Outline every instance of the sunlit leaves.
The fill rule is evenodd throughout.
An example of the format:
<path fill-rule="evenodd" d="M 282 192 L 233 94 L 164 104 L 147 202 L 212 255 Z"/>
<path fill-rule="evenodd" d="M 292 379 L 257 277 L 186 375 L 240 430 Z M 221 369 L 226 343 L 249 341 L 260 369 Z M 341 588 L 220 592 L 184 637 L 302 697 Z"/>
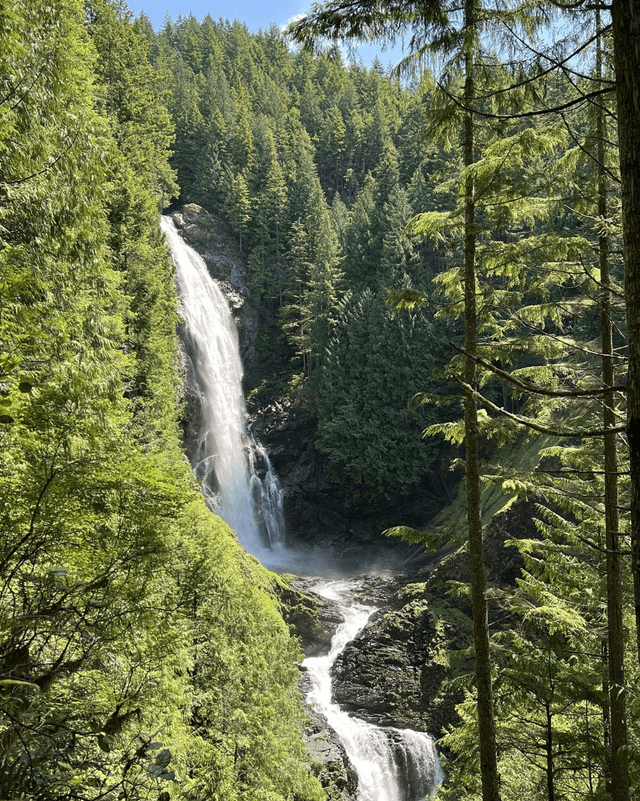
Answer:
<path fill-rule="evenodd" d="M 273 799 L 320 797 L 317 784 L 309 778 L 299 734 L 293 644 L 271 598 L 267 574 L 243 554 L 229 531 L 209 513 L 198 493 L 178 441 L 176 303 L 171 264 L 159 236 L 155 190 L 171 190 L 171 173 L 166 162 L 170 131 L 167 114 L 154 91 L 152 70 L 140 60 L 146 52 L 127 21 L 107 2 L 86 9 L 72 0 L 51 6 L 32 0 L 16 4 L 0 34 L 3 62 L 2 149 L 0 291 L 0 425 L 0 682 L 0 784 L 6 796 L 167 799 L 192 791 L 191 776 L 225 799 L 235 798 L 234 746 L 249 747 L 249 730 L 266 744 L 243 763 L 242 792 L 258 792 L 268 783 Z M 194 664 L 201 668 L 198 647 L 216 631 L 221 657 L 231 719 L 240 719 L 244 730 L 218 750 L 227 718 L 196 726 Z M 210 568 L 199 584 L 185 573 L 201 556 L 205 541 Z M 229 781 L 225 783 L 201 745 L 207 739 Z M 219 616 L 198 624 L 198 605 L 214 607 Z M 83 25 L 87 21 L 99 51 L 96 56 Z M 22 148 L 5 145 L 18 137 Z M 252 690 L 242 681 L 252 673 Z M 96 64 L 101 85 L 94 85 Z"/>

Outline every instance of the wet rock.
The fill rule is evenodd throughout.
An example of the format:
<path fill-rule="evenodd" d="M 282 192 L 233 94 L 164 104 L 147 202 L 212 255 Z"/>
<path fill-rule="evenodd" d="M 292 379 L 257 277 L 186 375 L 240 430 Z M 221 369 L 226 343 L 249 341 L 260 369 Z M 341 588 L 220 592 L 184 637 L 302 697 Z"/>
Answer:
<path fill-rule="evenodd" d="M 456 704 L 462 700 L 461 691 L 450 680 L 460 674 L 469 674 L 473 665 L 464 651 L 472 644 L 472 622 L 470 601 L 465 594 L 452 594 L 452 583 L 469 581 L 468 554 L 463 546 L 438 553 L 411 583 L 406 578 L 395 580 L 398 589 L 382 603 L 383 608 L 372 616 L 367 625 L 336 659 L 332 671 L 334 699 L 344 709 L 377 725 L 423 730 L 439 736 L 444 728 L 457 722 Z M 513 536 L 535 536 L 533 504 L 518 500 L 491 521 L 485 533 L 485 557 L 490 585 L 506 587 L 512 585 L 522 566 L 518 550 L 507 544 Z M 505 624 L 504 612 L 490 606 L 490 618 L 495 627 Z"/>
<path fill-rule="evenodd" d="M 284 504 L 288 543 L 301 545 L 312 551 L 333 556 L 346 569 L 356 572 L 402 572 L 404 563 L 414 550 L 400 541 L 382 536 L 382 531 L 394 525 L 407 525 L 421 527 L 433 514 L 432 494 L 428 487 L 417 487 L 410 496 L 355 496 L 345 477 L 339 474 L 316 448 L 317 420 L 302 406 L 277 407 L 273 404 L 252 414 L 252 429 L 258 438 L 267 448 L 284 492 Z"/>
<path fill-rule="evenodd" d="M 425 600 L 419 598 L 395 610 L 382 610 L 374 614 L 365 628 L 344 650 L 337 658 L 332 671 L 334 699 L 345 709 L 376 725 L 432 731 L 440 728 L 440 721 L 435 721 L 431 705 L 447 672 L 446 666 L 438 663 L 439 647 L 445 637 L 437 616 L 431 613 Z"/>
<path fill-rule="evenodd" d="M 344 620 L 339 605 L 314 593 L 311 588 L 316 580 L 297 579 L 293 584 L 288 585 L 282 582 L 275 588 L 280 600 L 282 616 L 291 628 L 293 634 L 299 638 L 302 651 L 306 657 L 324 655 L 329 652 L 332 638 L 337 628 Z"/>

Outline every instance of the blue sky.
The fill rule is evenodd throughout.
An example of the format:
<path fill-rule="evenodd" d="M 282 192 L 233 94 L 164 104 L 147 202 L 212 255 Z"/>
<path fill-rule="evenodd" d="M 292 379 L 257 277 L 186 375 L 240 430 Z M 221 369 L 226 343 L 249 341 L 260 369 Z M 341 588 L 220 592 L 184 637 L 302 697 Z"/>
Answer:
<path fill-rule="evenodd" d="M 216 20 L 221 17 L 232 21 L 236 19 L 245 23 L 251 32 L 256 32 L 260 29 L 266 30 L 274 22 L 280 29 L 296 16 L 309 10 L 313 0 L 237 0 L 223 0 L 219 3 L 212 0 L 126 0 L 128 6 L 135 16 L 143 9 L 157 31 L 161 27 L 166 13 L 174 20 L 181 14 L 186 16 L 190 11 L 200 21 L 208 12 Z M 385 66 L 391 64 L 395 65 L 402 55 L 399 47 L 392 51 L 382 52 L 380 47 L 366 45 L 358 48 L 358 54 L 366 65 L 370 65 L 377 54 Z"/>

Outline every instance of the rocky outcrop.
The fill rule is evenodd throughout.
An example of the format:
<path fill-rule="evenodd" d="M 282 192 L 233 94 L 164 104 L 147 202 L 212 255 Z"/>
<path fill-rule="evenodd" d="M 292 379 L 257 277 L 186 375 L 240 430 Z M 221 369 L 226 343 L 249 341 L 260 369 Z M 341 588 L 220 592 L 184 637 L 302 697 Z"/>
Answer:
<path fill-rule="evenodd" d="M 327 654 L 337 627 L 344 621 L 338 605 L 314 593 L 312 588 L 317 579 L 297 579 L 292 584 L 282 580 L 277 583 L 275 589 L 280 600 L 282 616 L 290 627 L 293 635 L 298 637 L 302 649 L 306 657 Z M 305 707 L 307 721 L 303 734 L 313 771 L 320 781 L 330 801 L 355 801 L 357 792 L 357 775 L 340 740 L 323 715 L 310 706 Z M 309 676 L 301 664 L 300 669 L 299 687 L 305 698 L 312 689 Z"/>
<path fill-rule="evenodd" d="M 347 645 L 334 664 L 332 676 L 334 698 L 345 710 L 374 724 L 439 733 L 455 716 L 453 708 L 458 699 L 443 691 L 443 682 L 450 674 L 446 656 L 448 647 L 466 644 L 466 639 L 460 638 L 454 624 L 445 619 L 442 608 L 430 609 L 426 583 L 408 583 L 407 576 L 363 576 L 357 580 L 358 589 L 353 594 L 354 602 L 379 608 L 359 635 Z M 297 579 L 293 584 L 277 589 L 282 602 L 283 616 L 299 639 L 306 656 L 313 656 L 328 652 L 331 638 L 342 619 L 338 606 L 312 592 L 314 580 Z"/>
<path fill-rule="evenodd" d="M 439 734 L 445 725 L 453 721 L 455 700 L 442 694 L 442 684 L 450 675 L 446 653 L 451 641 L 456 637 L 454 626 L 429 607 L 424 585 L 413 585 L 402 594 L 418 596 L 399 607 L 377 612 L 355 640 L 349 643 L 335 662 L 332 673 L 334 698 L 343 708 L 376 725 L 419 730 Z"/>
<path fill-rule="evenodd" d="M 428 731 L 437 736 L 457 721 L 455 706 L 462 698 L 461 684 L 451 681 L 457 676 L 471 674 L 472 664 L 464 651 L 472 644 L 472 621 L 470 604 L 465 594 L 451 594 L 452 583 L 469 581 L 468 555 L 462 546 L 432 556 L 409 584 L 407 578 L 395 578 L 395 591 L 383 601 L 383 608 L 372 616 L 367 625 L 336 659 L 332 673 L 334 698 L 344 709 L 377 725 Z M 491 521 L 485 533 L 485 555 L 490 585 L 502 587 L 512 586 L 522 566 L 519 552 L 507 543 L 514 535 L 535 537 L 533 503 L 518 500 Z M 505 625 L 504 612 L 489 607 L 493 626 Z"/>
<path fill-rule="evenodd" d="M 323 655 L 329 652 L 332 638 L 338 625 L 344 620 L 338 605 L 314 593 L 312 589 L 314 580 L 297 579 L 293 584 L 279 583 L 275 588 L 281 603 L 281 612 L 293 635 L 298 637 L 302 651 L 306 657 Z"/>

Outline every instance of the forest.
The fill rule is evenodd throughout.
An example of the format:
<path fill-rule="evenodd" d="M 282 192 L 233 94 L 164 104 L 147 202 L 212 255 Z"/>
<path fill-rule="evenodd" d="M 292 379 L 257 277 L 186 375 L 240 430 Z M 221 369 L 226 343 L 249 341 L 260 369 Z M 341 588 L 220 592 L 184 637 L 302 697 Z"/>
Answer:
<path fill-rule="evenodd" d="M 441 473 L 454 471 L 465 512 L 463 531 L 397 526 L 386 533 L 433 551 L 468 551 L 470 582 L 451 581 L 447 592 L 468 599 L 474 615 L 468 642 L 440 657 L 448 663 L 472 658 L 473 669 L 455 672 L 456 714 L 439 742 L 446 778 L 436 797 L 445 801 L 630 801 L 640 793 L 640 203 L 640 9 L 625 0 L 473 1 L 329 0 L 283 32 L 274 27 L 253 35 L 242 22 L 185 14 L 155 30 L 145 15 L 134 18 L 121 0 L 3 0 L 0 27 L 0 799 L 317 801 L 342 798 L 321 785 L 303 745 L 304 708 L 297 684 L 300 643 L 283 619 L 287 578 L 268 571 L 241 548 L 232 530 L 206 506 L 184 450 L 185 376 L 178 332 L 182 322 L 173 264 L 158 226 L 161 212 L 194 204 L 215 216 L 230 234 L 256 324 L 244 388 L 249 411 L 305 409 L 314 425 L 313 446 L 330 467 L 332 479 L 364 504 L 425 494 L 435 511 L 442 504 Z M 487 493 L 496 490 L 533 503 L 535 533 L 510 531 L 509 544 L 523 566 L 511 587 L 493 586 L 486 581 Z M 344 42 L 401 40 L 407 55 L 395 70 L 351 60 Z"/>

